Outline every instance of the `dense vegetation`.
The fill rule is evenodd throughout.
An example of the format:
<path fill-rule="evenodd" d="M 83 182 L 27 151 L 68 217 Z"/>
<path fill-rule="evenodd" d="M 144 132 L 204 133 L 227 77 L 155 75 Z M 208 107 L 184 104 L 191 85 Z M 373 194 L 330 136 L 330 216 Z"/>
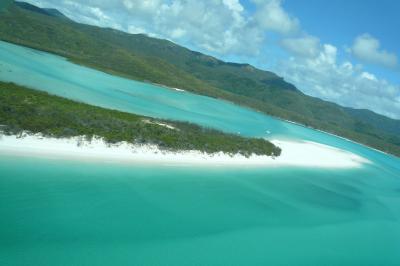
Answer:
<path fill-rule="evenodd" d="M 198 150 L 210 153 L 222 151 L 231 154 L 239 153 L 248 156 L 252 154 L 278 156 L 280 155 L 280 149 L 264 139 L 246 138 L 236 135 L 224 133 L 215 130 L 203 128 L 193 124 L 172 121 L 158 120 L 133 114 L 110 110 L 81 103 L 34 90 L 21 87 L 14 84 L 0 82 L 0 119 L 1 131 L 7 134 L 18 134 L 24 131 L 32 133 L 41 133 L 48 136 L 59 137 L 86 136 L 87 139 L 91 139 L 95 136 L 103 137 L 107 142 L 114 143 L 122 141 L 139 144 L 154 144 L 165 150 Z M 164 126 L 170 125 L 172 128 Z"/>
<path fill-rule="evenodd" d="M 303 94 L 293 86 L 271 72 L 260 70 L 248 64 L 227 63 L 212 57 L 184 48 L 169 41 L 152 38 L 141 34 L 129 34 L 116 30 L 91 26 L 73 22 L 55 10 L 43 9 L 24 3 L 16 3 L 0 15 L 0 39 L 61 55 L 74 62 L 133 79 L 152 82 L 188 90 L 196 93 L 224 99 L 247 106 L 277 117 L 294 121 L 315 128 L 327 131 L 351 139 L 393 154 L 400 155 L 400 121 L 387 118 L 369 111 L 347 108 Z"/>

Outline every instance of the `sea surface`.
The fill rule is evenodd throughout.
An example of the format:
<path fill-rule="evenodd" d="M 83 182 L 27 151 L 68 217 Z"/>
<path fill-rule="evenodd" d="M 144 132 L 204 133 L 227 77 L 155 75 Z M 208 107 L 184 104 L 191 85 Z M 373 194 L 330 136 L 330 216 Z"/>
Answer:
<path fill-rule="evenodd" d="M 255 111 L 220 100 L 117 77 L 71 63 L 61 57 L 0 41 L 0 79 L 94 105 L 161 118 L 187 121 L 214 128 L 247 136 L 313 141 L 344 149 L 363 156 L 373 163 L 353 169 L 279 168 L 233 168 L 181 167 L 170 165 L 138 166 L 114 163 L 85 162 L 0 155 L 0 265 L 247 265 L 377 265 L 381 266 L 400 265 L 400 160 L 358 144 L 327 134 L 270 117 Z"/>

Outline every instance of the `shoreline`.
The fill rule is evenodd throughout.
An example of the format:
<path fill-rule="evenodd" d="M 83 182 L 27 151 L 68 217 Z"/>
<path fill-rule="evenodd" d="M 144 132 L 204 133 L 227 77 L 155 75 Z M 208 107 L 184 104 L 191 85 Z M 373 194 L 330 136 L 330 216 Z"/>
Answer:
<path fill-rule="evenodd" d="M 292 124 L 310 129 L 338 138 L 348 142 L 353 142 L 351 143 L 356 144 L 383 154 L 386 155 L 394 157 L 398 157 L 396 155 L 389 153 L 386 152 L 367 145 L 341 136 L 330 132 L 308 126 L 292 121 L 284 119 L 279 119 L 281 120 Z"/>
<path fill-rule="evenodd" d="M 231 100 L 215 96 L 200 94 L 191 90 L 177 88 L 154 82 L 144 79 L 146 80 L 135 79 L 134 77 L 107 69 L 104 69 L 100 67 L 80 62 L 76 62 L 65 54 L 62 54 L 56 51 L 52 51 L 48 50 L 28 44 L 6 39 L 0 39 L 2 42 L 13 45 L 23 47 L 48 54 L 52 56 L 60 57 L 64 60 L 77 65 L 98 71 L 132 81 L 145 83 L 151 85 L 158 86 L 170 90 L 180 92 L 184 92 L 207 97 L 224 101 L 239 106 L 243 108 L 249 109 L 267 116 L 289 123 L 306 128 L 314 130 L 334 136 L 342 139 L 365 147 L 386 155 L 397 158 L 400 158 L 400 157 L 393 153 L 387 152 L 373 147 L 338 135 L 316 128 L 286 119 L 277 115 L 273 115 L 263 111 L 259 110 L 254 107 L 249 106 L 234 102 Z"/>
<path fill-rule="evenodd" d="M 385 155 L 390 156 L 396 157 L 395 155 L 388 153 L 384 151 L 380 150 L 377 149 L 362 143 L 354 141 L 350 139 L 337 135 L 336 134 L 321 130 L 312 128 L 312 129 L 320 132 L 323 133 L 339 138 L 345 141 L 353 143 L 375 151 L 381 153 Z"/>
<path fill-rule="evenodd" d="M 125 142 L 114 144 L 108 144 L 99 137 L 87 142 L 84 137 L 58 138 L 44 137 L 40 134 L 32 135 L 22 134 L 22 137 L 14 135 L 0 135 L 0 155 L 9 155 L 47 158 L 56 159 L 67 159 L 89 161 L 114 162 L 137 164 L 151 164 L 193 166 L 219 166 L 242 167 L 298 167 L 321 168 L 359 168 L 371 162 L 360 156 L 347 151 L 314 142 L 305 141 L 272 140 L 270 141 L 282 149 L 282 153 L 278 158 L 264 155 L 253 155 L 248 158 L 239 154 L 230 155 L 222 152 L 209 154 L 194 150 L 190 151 L 176 151 L 160 150 L 156 145 L 138 145 Z"/>

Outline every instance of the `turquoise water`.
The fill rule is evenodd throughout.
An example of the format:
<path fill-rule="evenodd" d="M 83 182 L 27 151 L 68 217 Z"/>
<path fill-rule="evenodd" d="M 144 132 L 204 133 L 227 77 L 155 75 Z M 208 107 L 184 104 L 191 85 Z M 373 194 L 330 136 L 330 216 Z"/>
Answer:
<path fill-rule="evenodd" d="M 364 156 L 374 163 L 358 169 L 336 170 L 296 168 L 248 169 L 215 169 L 188 167 L 156 166 L 138 166 L 14 157 L 10 155 L 0 157 L 0 265 L 400 265 L 400 160 L 339 138 L 272 118 L 251 110 L 218 100 L 124 79 L 72 64 L 60 57 L 5 43 L 0 41 L 0 80 L 9 81 L 100 106 L 157 117 L 189 121 L 243 135 L 274 138 L 306 139 L 342 148 Z"/>

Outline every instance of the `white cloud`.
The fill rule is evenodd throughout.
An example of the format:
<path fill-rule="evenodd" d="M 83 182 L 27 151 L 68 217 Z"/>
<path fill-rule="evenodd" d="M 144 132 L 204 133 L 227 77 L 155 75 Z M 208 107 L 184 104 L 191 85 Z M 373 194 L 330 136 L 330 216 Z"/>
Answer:
<path fill-rule="evenodd" d="M 284 34 L 287 34 L 295 32 L 299 29 L 299 22 L 296 18 L 291 16 L 283 9 L 281 0 L 252 0 L 257 6 L 257 10 L 255 14 L 255 19 L 263 29 L 273 31 Z"/>
<path fill-rule="evenodd" d="M 264 41 L 264 32 L 245 11 L 239 0 L 171 0 L 167 1 L 159 0 L 117 0 L 113 1 L 97 0 L 27 0 L 32 3 L 44 7 L 52 7 L 57 8 L 62 12 L 76 21 L 104 27 L 111 27 L 131 33 L 143 33 L 168 39 L 197 49 L 201 49 L 218 54 L 227 54 L 254 55 L 258 53 Z"/>
<path fill-rule="evenodd" d="M 158 9 L 162 3 L 162 1 L 160 0 L 122 0 L 123 5 L 127 8 L 127 9 L 132 10 L 136 13 L 137 12 L 143 12 L 151 14 L 158 10 Z M 113 1 L 116 2 L 120 2 L 118 1 Z"/>
<path fill-rule="evenodd" d="M 133 26 L 135 25 L 129 25 L 127 28 L 127 32 L 133 34 L 146 34 L 146 30 L 144 28 Z"/>
<path fill-rule="evenodd" d="M 143 33 L 168 39 L 194 48 L 221 55 L 232 54 L 243 56 L 258 55 L 265 41 L 265 34 L 269 31 L 286 35 L 297 32 L 299 28 L 299 23 L 297 19 L 286 12 L 283 7 L 281 0 L 252 0 L 257 7 L 256 12 L 250 12 L 246 10 L 239 0 L 116 0 L 112 1 L 106 0 L 25 0 L 42 7 L 54 7 L 76 21 L 103 27 L 110 27 L 132 33 Z"/>
<path fill-rule="evenodd" d="M 287 38 L 282 40 L 282 46 L 293 53 L 299 55 L 299 56 L 314 57 L 318 55 L 320 48 L 320 40 L 314 36 L 306 35 L 306 36 L 295 38 Z"/>
<path fill-rule="evenodd" d="M 357 37 L 354 41 L 351 51 L 354 56 L 360 60 L 365 62 L 384 66 L 389 67 L 395 67 L 398 61 L 397 56 L 393 53 L 388 52 L 384 50 L 380 50 L 380 44 L 379 40 L 375 38 L 368 34 L 364 34 Z"/>
<path fill-rule="evenodd" d="M 177 39 L 182 37 L 186 34 L 186 30 L 185 30 L 181 28 L 177 28 L 173 30 L 172 30 L 171 34 L 170 34 L 173 39 Z"/>
<path fill-rule="evenodd" d="M 372 81 L 378 81 L 378 80 L 375 75 L 368 72 L 362 72 L 361 75 L 361 77 Z"/>
<path fill-rule="evenodd" d="M 377 78 L 374 74 L 364 71 L 361 66 L 354 65 L 347 61 L 341 63 L 337 63 L 337 49 L 334 45 L 325 44 L 316 58 L 298 57 L 293 57 L 288 61 L 282 61 L 276 70 L 281 75 L 294 84 L 305 93 L 320 98 L 338 103 L 345 106 L 357 108 L 365 108 L 390 117 L 400 119 L 400 87 L 389 83 L 386 80 Z"/>
<path fill-rule="evenodd" d="M 238 0 L 223 0 L 223 3 L 230 9 L 237 12 L 241 12 L 245 9 L 243 7 Z"/>

